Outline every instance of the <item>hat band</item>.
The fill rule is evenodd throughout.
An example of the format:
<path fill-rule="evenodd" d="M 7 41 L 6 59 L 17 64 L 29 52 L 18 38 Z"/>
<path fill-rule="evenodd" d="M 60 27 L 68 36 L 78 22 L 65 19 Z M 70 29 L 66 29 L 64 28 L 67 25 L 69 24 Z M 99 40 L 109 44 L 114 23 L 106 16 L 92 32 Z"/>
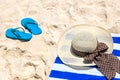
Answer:
<path fill-rule="evenodd" d="M 91 54 L 84 57 L 84 62 L 90 62 L 88 63 L 93 62 L 98 66 L 98 68 L 101 72 L 102 74 L 106 76 L 107 80 L 110 80 L 115 77 L 116 72 L 120 74 L 120 60 L 118 58 L 111 54 L 106 54 L 106 52 L 108 48 L 108 46 L 104 43 L 100 43 L 102 42 L 98 43 L 97 49 Z"/>
<path fill-rule="evenodd" d="M 86 57 L 84 56 L 88 55 L 93 53 L 83 52 L 79 51 L 74 48 L 72 47 L 74 46 L 71 46 L 71 50 L 73 53 L 74 54 L 80 57 Z"/>

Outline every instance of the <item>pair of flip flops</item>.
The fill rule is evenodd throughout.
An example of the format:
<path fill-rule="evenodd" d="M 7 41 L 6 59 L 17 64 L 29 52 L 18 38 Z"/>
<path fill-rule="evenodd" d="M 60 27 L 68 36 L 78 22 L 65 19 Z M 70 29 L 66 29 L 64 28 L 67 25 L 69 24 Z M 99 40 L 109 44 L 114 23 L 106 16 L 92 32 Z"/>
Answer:
<path fill-rule="evenodd" d="M 42 33 L 42 31 L 38 24 L 34 19 L 30 18 L 25 18 L 21 20 L 21 25 L 31 33 L 24 32 L 26 31 L 21 27 L 15 28 L 11 28 L 7 29 L 5 34 L 7 38 L 15 39 L 24 41 L 28 41 L 31 40 L 32 36 L 32 34 L 37 35 Z"/>

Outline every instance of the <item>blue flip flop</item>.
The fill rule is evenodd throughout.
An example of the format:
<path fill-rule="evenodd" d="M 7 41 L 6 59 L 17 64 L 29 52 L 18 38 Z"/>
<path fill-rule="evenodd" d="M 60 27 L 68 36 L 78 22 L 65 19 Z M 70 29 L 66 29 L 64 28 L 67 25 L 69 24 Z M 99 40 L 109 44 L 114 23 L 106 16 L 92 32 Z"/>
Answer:
<path fill-rule="evenodd" d="M 5 34 L 7 38 L 15 39 L 24 41 L 28 41 L 31 40 L 32 36 L 32 34 L 28 33 L 26 33 L 23 28 L 19 27 L 17 28 L 11 28 L 7 29 Z M 22 29 L 24 31 L 22 31 L 18 29 Z"/>
<path fill-rule="evenodd" d="M 30 18 L 23 18 L 21 21 L 21 25 L 27 29 L 28 29 L 28 31 L 35 35 L 41 34 L 42 32 L 42 31 L 38 24 L 34 19 Z"/>

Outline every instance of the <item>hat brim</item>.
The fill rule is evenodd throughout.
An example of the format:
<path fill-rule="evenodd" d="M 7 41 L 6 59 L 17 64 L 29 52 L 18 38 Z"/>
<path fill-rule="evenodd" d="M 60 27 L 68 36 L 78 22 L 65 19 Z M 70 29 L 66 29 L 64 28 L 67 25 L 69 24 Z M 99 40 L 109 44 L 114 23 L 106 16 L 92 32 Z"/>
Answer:
<path fill-rule="evenodd" d="M 106 30 L 100 27 L 96 26 L 89 25 L 83 24 L 79 25 L 74 26 L 66 31 L 65 32 L 60 39 L 58 43 L 58 55 L 64 64 L 65 64 L 73 66 L 93 66 L 95 65 L 94 61 L 93 63 L 84 63 L 84 61 L 83 57 L 79 57 L 74 55 L 71 50 L 71 43 L 73 36 L 83 30 L 85 30 L 89 31 L 95 35 L 98 41 L 98 42 L 102 42 L 106 44 L 109 48 L 107 51 L 107 53 L 110 53 L 111 55 L 113 48 L 113 41 L 110 33 Z"/>

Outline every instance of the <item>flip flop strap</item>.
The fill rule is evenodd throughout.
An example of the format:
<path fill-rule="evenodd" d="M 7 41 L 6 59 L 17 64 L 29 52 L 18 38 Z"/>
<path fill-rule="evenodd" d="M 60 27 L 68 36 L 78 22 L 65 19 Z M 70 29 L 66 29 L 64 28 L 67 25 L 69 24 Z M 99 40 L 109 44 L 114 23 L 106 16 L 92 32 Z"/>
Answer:
<path fill-rule="evenodd" d="M 16 35 L 16 37 L 20 38 L 21 37 L 17 31 L 20 29 L 24 32 L 26 31 L 21 27 L 16 27 L 18 28 L 15 28 L 11 30 L 14 35 Z M 17 32 L 17 33 L 16 34 L 16 32 Z"/>
<path fill-rule="evenodd" d="M 34 21 L 35 22 L 31 21 L 28 21 L 30 22 L 26 22 L 25 27 L 27 27 L 27 24 L 31 24 L 38 25 L 38 23 Z"/>

